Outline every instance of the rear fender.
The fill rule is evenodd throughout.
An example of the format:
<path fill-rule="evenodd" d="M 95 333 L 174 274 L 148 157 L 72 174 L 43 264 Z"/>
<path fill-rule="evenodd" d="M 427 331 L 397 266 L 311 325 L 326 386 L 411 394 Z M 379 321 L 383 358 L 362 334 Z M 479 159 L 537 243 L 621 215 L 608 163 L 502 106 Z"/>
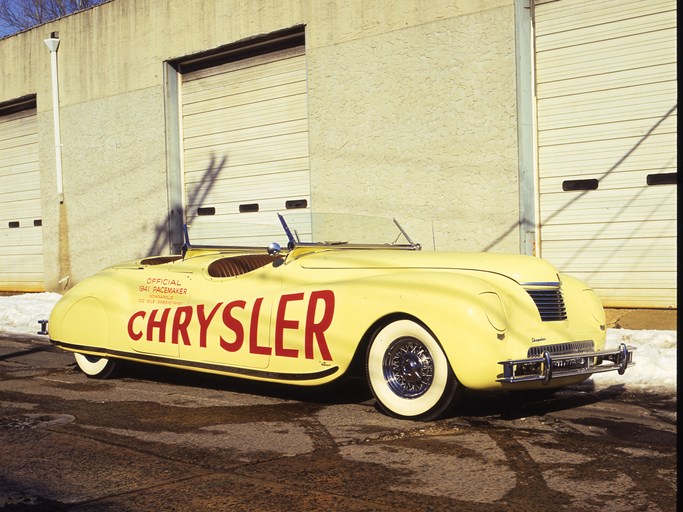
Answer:
<path fill-rule="evenodd" d="M 130 292 L 124 284 L 108 275 L 113 270 L 108 270 L 86 279 L 67 292 L 57 303 L 51 313 L 49 323 L 49 335 L 52 340 L 78 346 L 107 349 L 110 345 L 111 341 L 111 327 L 121 315 L 121 308 L 130 302 Z"/>

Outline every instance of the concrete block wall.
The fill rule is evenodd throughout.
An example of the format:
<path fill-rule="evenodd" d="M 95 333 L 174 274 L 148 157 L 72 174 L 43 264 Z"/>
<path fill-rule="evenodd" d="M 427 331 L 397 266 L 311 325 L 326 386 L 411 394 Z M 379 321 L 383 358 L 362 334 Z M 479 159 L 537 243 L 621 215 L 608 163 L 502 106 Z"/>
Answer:
<path fill-rule="evenodd" d="M 518 252 L 519 213 L 515 87 L 514 0 L 397 0 L 386 2 L 295 0 L 242 1 L 238 0 L 115 0 L 0 41 L 0 104 L 35 93 L 38 108 L 46 289 L 60 291 L 111 263 L 167 251 L 169 158 L 166 143 L 164 66 L 167 61 L 222 47 L 297 26 L 304 27 L 306 40 L 312 209 L 323 212 L 338 211 L 396 216 L 425 248 Z M 60 104 L 62 135 L 64 203 L 57 201 L 56 186 L 49 53 L 43 42 L 53 30 L 59 33 Z"/>

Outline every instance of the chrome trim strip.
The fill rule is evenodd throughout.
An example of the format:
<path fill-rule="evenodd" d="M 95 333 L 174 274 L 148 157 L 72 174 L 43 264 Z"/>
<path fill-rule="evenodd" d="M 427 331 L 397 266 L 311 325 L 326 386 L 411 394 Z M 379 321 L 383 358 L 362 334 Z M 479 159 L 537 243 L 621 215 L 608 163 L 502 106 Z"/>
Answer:
<path fill-rule="evenodd" d="M 279 380 L 296 382 L 320 379 L 334 374 L 339 371 L 339 366 L 334 366 L 318 372 L 303 374 L 274 372 L 206 363 L 186 361 L 181 359 L 176 359 L 145 354 L 124 352 L 72 344 L 50 339 L 54 345 L 65 350 L 75 352 L 82 352 L 99 356 L 115 358 L 181 368 L 209 370 L 219 374 L 244 376 L 263 379 Z"/>
<path fill-rule="evenodd" d="M 527 352 L 527 358 L 539 357 L 547 350 L 550 354 L 561 355 L 576 353 L 589 353 L 594 352 L 594 344 L 593 340 L 582 340 L 580 341 L 566 342 L 533 346 L 530 347 Z"/>
<path fill-rule="evenodd" d="M 576 352 L 569 354 L 553 355 L 547 350 L 539 357 L 502 361 L 497 364 L 503 365 L 503 376 L 496 379 L 496 382 L 512 384 L 516 383 L 540 381 L 545 385 L 556 379 L 618 370 L 619 375 L 624 373 L 627 367 L 635 365 L 632 358 L 635 347 L 626 345 L 622 342 L 617 349 L 591 352 Z M 562 369 L 561 361 L 575 361 L 580 363 L 583 367 L 576 368 Z M 517 375 L 518 370 L 522 365 L 527 372 L 531 365 L 533 373 Z"/>
<path fill-rule="evenodd" d="M 542 321 L 546 322 L 555 321 L 563 321 L 567 319 L 567 313 L 562 291 L 560 287 L 541 288 L 537 287 L 526 287 L 524 288 L 535 304 Z"/>

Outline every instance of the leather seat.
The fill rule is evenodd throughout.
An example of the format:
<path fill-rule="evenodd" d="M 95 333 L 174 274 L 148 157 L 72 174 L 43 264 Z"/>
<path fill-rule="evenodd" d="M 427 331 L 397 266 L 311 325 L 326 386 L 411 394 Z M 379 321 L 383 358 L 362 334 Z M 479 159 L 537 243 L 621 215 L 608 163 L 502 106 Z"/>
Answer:
<path fill-rule="evenodd" d="M 247 255 L 228 257 L 217 260 L 211 263 L 208 268 L 208 272 L 210 276 L 220 278 L 232 277 L 244 274 L 265 266 L 281 258 L 263 254 L 255 254 L 253 255 Z"/>

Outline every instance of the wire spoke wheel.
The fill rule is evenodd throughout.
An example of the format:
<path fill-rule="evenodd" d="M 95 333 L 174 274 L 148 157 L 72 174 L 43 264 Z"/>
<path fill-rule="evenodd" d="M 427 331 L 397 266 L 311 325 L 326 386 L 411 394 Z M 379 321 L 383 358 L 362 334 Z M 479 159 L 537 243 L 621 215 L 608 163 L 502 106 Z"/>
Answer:
<path fill-rule="evenodd" d="M 427 348 L 418 339 L 407 337 L 395 340 L 386 352 L 383 365 L 384 375 L 387 383 L 394 393 L 405 398 L 414 398 L 422 395 L 429 389 L 433 381 L 434 373 L 434 362 Z"/>
<path fill-rule="evenodd" d="M 460 393 L 460 386 L 451 368 L 445 353 L 436 339 L 425 327 L 412 320 L 403 319 L 392 322 L 380 329 L 371 342 L 367 355 L 367 374 L 370 387 L 380 409 L 391 416 L 416 420 L 433 420 L 444 414 L 455 402 Z"/>

